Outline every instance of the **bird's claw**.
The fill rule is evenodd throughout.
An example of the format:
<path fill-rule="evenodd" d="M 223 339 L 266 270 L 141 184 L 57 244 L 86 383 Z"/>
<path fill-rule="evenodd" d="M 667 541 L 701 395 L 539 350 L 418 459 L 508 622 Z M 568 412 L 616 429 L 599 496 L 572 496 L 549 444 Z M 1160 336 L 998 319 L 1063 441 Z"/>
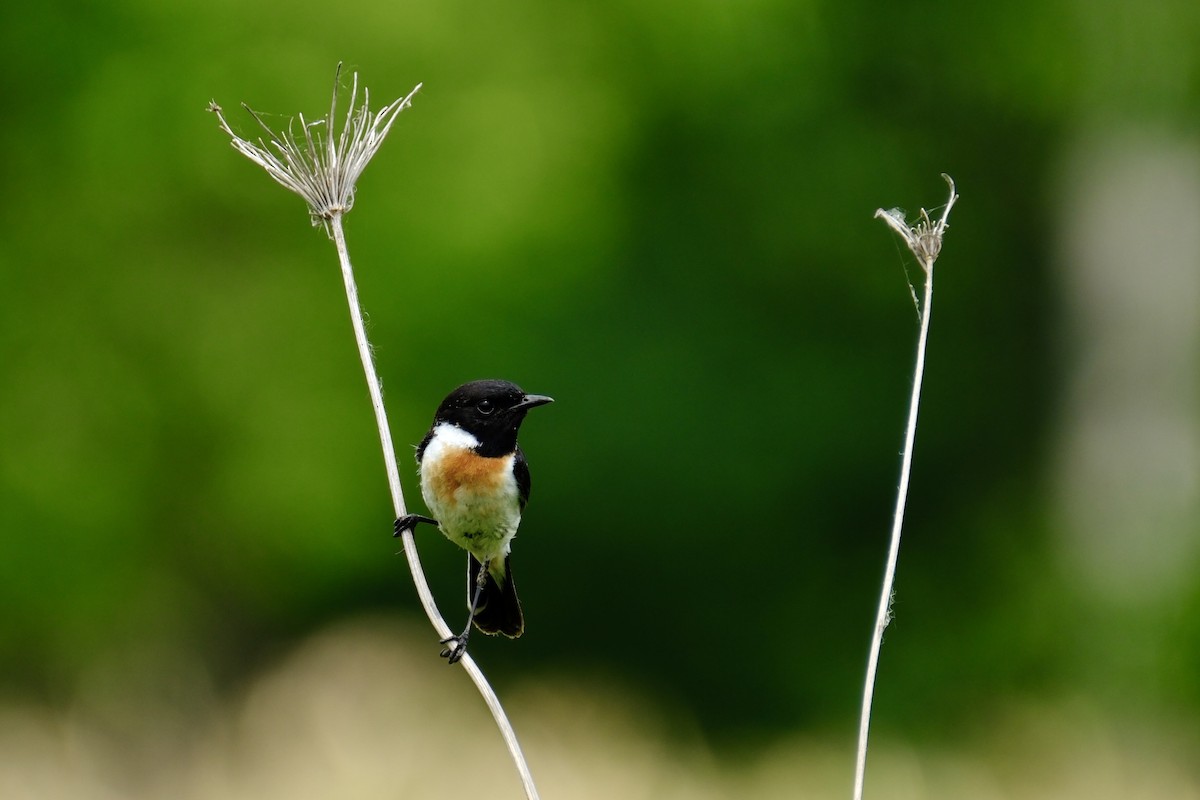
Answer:
<path fill-rule="evenodd" d="M 406 530 L 415 532 L 417 524 L 422 523 L 438 525 L 437 521 L 425 516 L 417 514 L 409 514 L 395 520 L 394 525 L 394 537 L 400 537 Z"/>
<path fill-rule="evenodd" d="M 440 640 L 441 644 L 448 645 L 439 654 L 442 658 L 447 658 L 448 664 L 452 665 L 458 662 L 466 654 L 467 640 L 465 637 L 457 636 L 453 636 Z"/>

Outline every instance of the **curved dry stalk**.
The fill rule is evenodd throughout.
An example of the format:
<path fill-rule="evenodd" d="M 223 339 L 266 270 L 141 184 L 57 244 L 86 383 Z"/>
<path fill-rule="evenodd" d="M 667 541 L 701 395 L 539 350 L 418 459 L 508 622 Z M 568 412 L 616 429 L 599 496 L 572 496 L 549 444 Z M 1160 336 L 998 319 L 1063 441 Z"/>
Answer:
<path fill-rule="evenodd" d="M 925 363 L 932 301 L 934 263 L 940 252 L 950 212 L 958 198 L 953 180 L 947 175 L 942 174 L 949 187 L 949 197 L 941 217 L 936 223 L 932 222 L 926 210 L 921 208 L 919 221 L 913 226 L 908 225 L 902 212 L 897 209 L 876 211 L 875 217 L 882 219 L 903 238 L 920 265 L 925 276 L 923 302 L 918 305 L 920 325 L 912 390 L 902 458 L 902 465 L 887 559 L 875 625 L 872 637 L 863 692 L 855 773 L 854 800 L 861 800 L 863 795 L 871 710 L 883 634 L 890 621 L 894 581 L 911 471 L 912 456 Z"/>
<path fill-rule="evenodd" d="M 391 432 L 358 297 L 357 288 L 345 239 L 342 217 L 353 206 L 356 181 L 372 158 L 400 112 L 409 105 L 420 84 L 407 96 L 390 103 L 377 113 L 370 113 L 368 92 L 364 89 L 362 106 L 357 106 L 358 80 L 355 73 L 344 123 L 335 138 L 339 84 L 335 75 L 334 95 L 327 117 L 308 123 L 299 115 L 300 136 L 290 127 L 282 133 L 273 132 L 249 106 L 244 106 L 267 134 L 255 144 L 234 134 L 215 101 L 208 108 L 218 116 L 220 128 L 231 137 L 234 148 L 267 171 L 274 180 L 305 199 L 314 223 L 323 225 L 335 243 L 341 269 L 352 326 L 376 421 L 396 518 L 407 515 Z M 539 800 L 536 787 L 514 731 L 493 689 L 468 653 L 460 662 L 491 712 L 512 757 L 528 800 Z M 402 533 L 403 548 L 422 607 L 440 639 L 449 638 L 453 634 L 438 609 L 421 566 L 412 530 Z"/>
<path fill-rule="evenodd" d="M 370 346 L 366 336 L 362 313 L 357 298 L 357 289 L 346 245 L 340 213 L 330 220 L 331 231 L 336 245 L 357 345 L 375 414 L 396 518 L 404 517 L 407 513 L 400 481 L 393 442 Z M 515 733 L 494 691 L 473 659 L 466 652 L 460 662 L 473 681 L 492 714 L 517 767 L 528 799 L 537 800 L 538 794 Z M 412 529 L 402 532 L 402 542 L 414 584 L 425 612 L 441 639 L 450 638 L 453 634 L 439 611 L 422 569 Z"/>

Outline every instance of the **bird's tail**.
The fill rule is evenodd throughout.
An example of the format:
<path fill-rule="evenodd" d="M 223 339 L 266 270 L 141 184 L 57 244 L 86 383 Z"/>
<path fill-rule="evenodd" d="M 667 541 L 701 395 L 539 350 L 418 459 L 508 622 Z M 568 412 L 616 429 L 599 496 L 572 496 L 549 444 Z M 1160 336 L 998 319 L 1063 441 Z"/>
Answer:
<path fill-rule="evenodd" d="M 492 635 L 499 633 L 511 638 L 519 637 L 523 633 L 524 625 L 522 610 L 515 588 L 509 557 L 505 556 L 502 564 L 493 564 L 486 577 L 474 615 L 474 624 L 481 632 Z M 468 554 L 468 605 L 475 590 L 482 565 L 473 555 Z"/>

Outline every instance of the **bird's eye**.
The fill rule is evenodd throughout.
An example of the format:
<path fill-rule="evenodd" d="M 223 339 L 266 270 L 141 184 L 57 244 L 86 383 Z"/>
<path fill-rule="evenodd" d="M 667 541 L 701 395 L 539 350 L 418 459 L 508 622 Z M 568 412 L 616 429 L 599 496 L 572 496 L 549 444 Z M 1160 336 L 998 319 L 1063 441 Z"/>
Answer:
<path fill-rule="evenodd" d="M 495 411 L 495 407 L 492 401 L 485 399 L 479 402 L 476 407 L 480 414 L 486 416 L 491 414 Z"/>

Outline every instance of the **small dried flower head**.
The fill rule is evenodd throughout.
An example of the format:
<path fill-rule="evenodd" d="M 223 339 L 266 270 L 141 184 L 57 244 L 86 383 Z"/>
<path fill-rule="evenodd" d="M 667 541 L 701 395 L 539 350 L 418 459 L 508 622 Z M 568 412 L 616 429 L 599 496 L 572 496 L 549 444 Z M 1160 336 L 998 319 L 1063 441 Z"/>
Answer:
<path fill-rule="evenodd" d="M 340 132 L 337 127 L 337 109 L 342 65 L 338 63 L 330 109 L 327 117 L 307 122 L 302 114 L 289 122 L 287 129 L 278 133 L 272 130 L 253 109 L 243 103 L 243 107 L 265 131 L 266 137 L 253 142 L 239 136 L 232 131 L 217 103 L 211 101 L 207 109 L 217 115 L 220 128 L 230 136 L 235 149 L 266 170 L 271 177 L 286 188 L 300 195 L 308 204 L 314 225 L 327 225 L 330 220 L 349 211 L 353 205 L 356 181 L 380 147 L 396 118 L 420 88 L 420 83 L 406 96 L 396 100 L 374 113 L 370 111 L 368 90 L 364 88 L 362 105 L 356 107 L 358 91 L 358 74 L 353 75 L 348 107 Z"/>
<path fill-rule="evenodd" d="M 926 273 L 930 272 L 940 252 L 945 232 L 948 228 L 948 217 L 953 206 L 958 198 L 953 180 L 946 173 L 941 174 L 949 186 L 949 198 L 944 207 L 942 215 L 936 222 L 932 221 L 927 211 L 922 208 L 919 213 L 919 220 L 913 225 L 909 225 L 902 210 L 895 208 L 888 210 L 878 209 L 875 214 L 875 218 L 881 218 L 897 233 L 901 236 Z"/>

